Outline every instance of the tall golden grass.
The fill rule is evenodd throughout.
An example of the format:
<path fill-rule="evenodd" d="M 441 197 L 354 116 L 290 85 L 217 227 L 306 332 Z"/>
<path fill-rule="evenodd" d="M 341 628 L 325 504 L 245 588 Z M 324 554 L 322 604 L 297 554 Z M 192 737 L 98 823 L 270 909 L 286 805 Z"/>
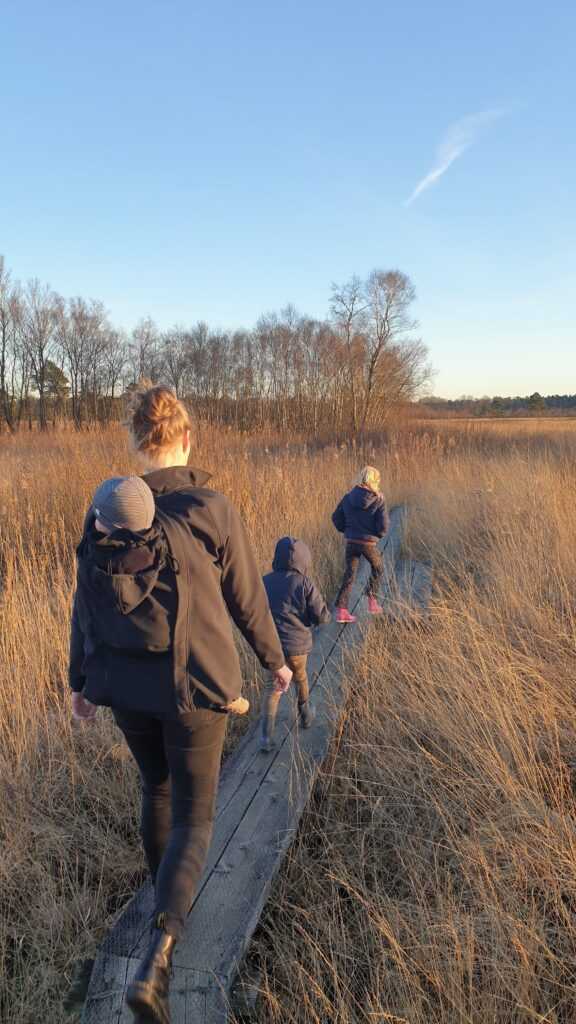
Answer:
<path fill-rule="evenodd" d="M 413 510 L 408 544 L 413 552 L 435 559 L 437 582 L 430 624 L 425 630 L 376 625 L 351 671 L 351 690 L 343 728 L 251 954 L 263 967 L 262 1021 L 327 1022 L 385 1021 L 569 1021 L 573 1001 L 574 807 L 570 774 L 576 757 L 573 705 L 576 541 L 572 503 L 576 433 L 546 429 L 470 432 L 452 424 L 389 435 L 383 447 L 361 452 L 351 447 L 262 446 L 254 440 L 198 429 L 193 462 L 215 471 L 214 481 L 241 509 L 264 571 L 278 536 L 290 531 L 306 538 L 314 549 L 317 579 L 331 597 L 340 567 L 340 544 L 328 521 L 334 503 L 364 459 L 381 464 L 390 500 L 408 499 Z M 143 863 L 137 836 L 137 777 L 107 712 L 89 729 L 71 723 L 65 668 L 75 547 L 90 494 L 103 477 L 134 468 L 120 429 L 105 433 L 24 435 L 1 441 L 0 516 L 0 819 L 0 1019 L 7 1024 L 62 1024 L 61 1000 L 75 960 L 91 954 L 114 913 L 142 879 Z M 246 689 L 257 712 L 258 675 L 253 658 L 244 654 Z"/>
<path fill-rule="evenodd" d="M 576 720 L 576 518 L 574 512 L 576 434 L 563 436 L 555 449 L 548 435 L 529 438 L 508 435 L 509 453 L 482 448 L 490 441 L 483 433 L 480 448 L 423 465 L 420 479 L 405 484 L 412 511 L 409 545 L 414 554 L 435 559 L 436 583 L 429 624 L 415 630 L 378 622 L 353 666 L 345 722 L 258 934 L 251 958 L 262 970 L 261 1021 L 422 1024 L 567 1024 L 576 1020 Z"/>

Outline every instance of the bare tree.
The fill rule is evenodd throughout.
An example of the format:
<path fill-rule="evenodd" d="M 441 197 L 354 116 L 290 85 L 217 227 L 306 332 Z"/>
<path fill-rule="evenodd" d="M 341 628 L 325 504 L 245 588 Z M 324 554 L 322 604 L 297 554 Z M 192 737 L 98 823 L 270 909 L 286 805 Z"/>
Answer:
<path fill-rule="evenodd" d="M 354 433 L 365 430 L 370 423 L 383 423 L 392 408 L 415 397 L 430 375 L 425 346 L 413 335 L 418 325 L 410 314 L 416 293 L 409 278 L 398 270 L 374 270 L 364 282 L 355 276 L 343 286 L 332 285 L 331 319 L 343 343 L 345 365 L 344 378 L 347 397 L 350 407 L 350 424 Z"/>
<path fill-rule="evenodd" d="M 364 343 L 362 334 L 366 326 L 367 320 L 368 303 L 363 284 L 359 277 L 355 275 L 345 285 L 339 286 L 333 283 L 330 309 L 332 320 L 344 342 L 345 352 L 345 382 L 348 390 L 351 407 L 351 427 L 353 434 L 357 434 L 359 423 L 359 392 L 361 385 Z"/>
<path fill-rule="evenodd" d="M 97 418 L 97 409 L 98 397 L 103 389 L 102 373 L 104 353 L 107 341 L 109 327 L 103 305 L 99 302 L 75 298 L 66 303 L 62 300 L 58 303 L 57 337 L 70 382 L 72 417 L 77 428 L 81 427 L 84 421 L 90 417 Z"/>
<path fill-rule="evenodd" d="M 159 363 L 161 375 L 174 390 L 178 397 L 182 397 L 184 393 L 190 366 L 189 347 L 189 335 L 184 328 L 176 326 L 161 335 L 159 350 Z"/>
<path fill-rule="evenodd" d="M 150 317 L 146 317 L 139 322 L 132 332 L 131 339 L 128 345 L 129 370 L 131 377 L 130 383 L 134 384 L 143 379 L 149 379 L 156 382 L 160 375 L 161 358 L 160 353 L 160 334 L 156 325 Z"/>
<path fill-rule="evenodd" d="M 26 289 L 23 306 L 22 331 L 24 343 L 29 360 L 33 385 L 38 394 L 38 414 L 40 429 L 46 430 L 48 425 L 47 415 L 48 385 L 48 366 L 53 361 L 55 353 L 58 316 L 61 300 L 48 286 L 43 286 L 36 280 L 32 280 Z"/>
<path fill-rule="evenodd" d="M 22 317 L 22 306 L 19 288 L 12 284 L 9 272 L 5 268 L 4 258 L 0 255 L 0 397 L 1 413 L 10 432 L 14 431 L 16 423 L 16 394 L 20 333 Z"/>
<path fill-rule="evenodd" d="M 107 422 L 112 415 L 116 398 L 121 386 L 126 368 L 128 355 L 126 339 L 122 333 L 107 325 L 104 334 L 104 342 L 101 355 L 102 364 L 103 388 L 105 397 L 104 410 L 104 418 Z"/>

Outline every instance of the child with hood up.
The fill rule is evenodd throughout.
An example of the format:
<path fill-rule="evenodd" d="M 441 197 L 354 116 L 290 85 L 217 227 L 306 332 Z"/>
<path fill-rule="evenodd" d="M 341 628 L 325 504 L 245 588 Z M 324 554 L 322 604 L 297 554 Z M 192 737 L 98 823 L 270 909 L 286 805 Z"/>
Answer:
<path fill-rule="evenodd" d="M 379 614 L 383 610 L 378 601 L 378 593 L 383 570 L 382 557 L 377 543 L 388 532 L 389 520 L 385 500 L 380 490 L 381 480 L 379 469 L 366 465 L 360 473 L 355 486 L 342 498 L 332 516 L 333 524 L 339 532 L 344 534 L 346 540 L 345 559 L 346 564 L 342 584 L 336 600 L 337 621 L 341 623 L 352 623 L 356 619 L 348 610 L 349 598 L 361 558 L 367 559 L 372 572 L 367 585 L 368 609 L 371 614 Z"/>
<path fill-rule="evenodd" d="M 299 715 L 303 728 L 310 728 L 314 718 L 314 713 L 308 702 L 309 692 L 307 672 L 307 659 L 313 645 L 311 628 L 330 622 L 331 616 L 325 601 L 310 576 L 312 560 L 310 550 L 302 540 L 287 536 L 277 541 L 273 563 L 273 571 L 265 576 L 263 580 L 273 618 L 276 626 L 287 664 L 293 672 L 293 681 L 297 689 Z M 266 753 L 272 749 L 275 720 L 281 694 L 272 684 L 268 689 L 265 697 L 261 722 L 260 748 Z"/>

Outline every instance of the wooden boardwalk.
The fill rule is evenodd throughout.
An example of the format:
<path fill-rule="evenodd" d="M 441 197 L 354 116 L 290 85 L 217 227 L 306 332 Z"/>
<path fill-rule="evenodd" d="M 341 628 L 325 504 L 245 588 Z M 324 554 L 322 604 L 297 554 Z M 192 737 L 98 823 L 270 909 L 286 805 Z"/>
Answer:
<path fill-rule="evenodd" d="M 256 723 L 225 762 L 221 779 L 212 845 L 183 940 L 176 946 L 171 994 L 172 1024 L 226 1024 L 229 1017 L 231 987 L 267 898 L 274 877 L 294 836 L 318 771 L 326 755 L 340 713 L 343 691 L 343 660 L 345 652 L 360 639 L 365 617 L 360 615 L 356 625 L 343 627 L 334 622 L 318 631 L 309 661 L 311 700 L 318 714 L 311 729 L 299 730 L 294 699 L 284 698 L 278 711 L 275 749 L 267 755 L 259 752 Z M 104 940 L 94 965 L 81 1024 L 132 1024 L 132 1013 L 124 1006 L 124 994 L 146 948 L 153 905 L 152 887 L 147 884 L 134 896 Z M 395 573 L 402 539 L 404 511 L 400 508 L 392 510 L 390 530 L 382 545 L 386 568 L 385 589 L 388 601 L 401 595 L 402 605 L 408 609 L 415 570 L 413 563 L 403 563 L 400 577 Z M 365 567 L 356 583 L 350 608 L 357 611 L 366 578 Z M 423 600 L 429 575 L 421 571 Z"/>

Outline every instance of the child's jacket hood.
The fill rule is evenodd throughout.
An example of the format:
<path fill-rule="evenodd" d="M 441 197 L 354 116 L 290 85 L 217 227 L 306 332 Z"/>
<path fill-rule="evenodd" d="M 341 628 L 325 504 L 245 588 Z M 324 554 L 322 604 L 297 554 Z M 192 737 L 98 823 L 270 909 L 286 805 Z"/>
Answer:
<path fill-rule="evenodd" d="M 311 553 L 307 545 L 301 540 L 290 537 L 283 537 L 277 543 L 273 563 L 273 569 L 275 572 L 282 571 L 295 571 L 304 576 L 308 575 L 311 569 L 312 561 Z"/>
<path fill-rule="evenodd" d="M 357 485 L 349 492 L 348 497 L 351 507 L 365 510 L 370 509 L 381 504 L 381 500 L 380 496 L 370 489 L 361 485 Z"/>

